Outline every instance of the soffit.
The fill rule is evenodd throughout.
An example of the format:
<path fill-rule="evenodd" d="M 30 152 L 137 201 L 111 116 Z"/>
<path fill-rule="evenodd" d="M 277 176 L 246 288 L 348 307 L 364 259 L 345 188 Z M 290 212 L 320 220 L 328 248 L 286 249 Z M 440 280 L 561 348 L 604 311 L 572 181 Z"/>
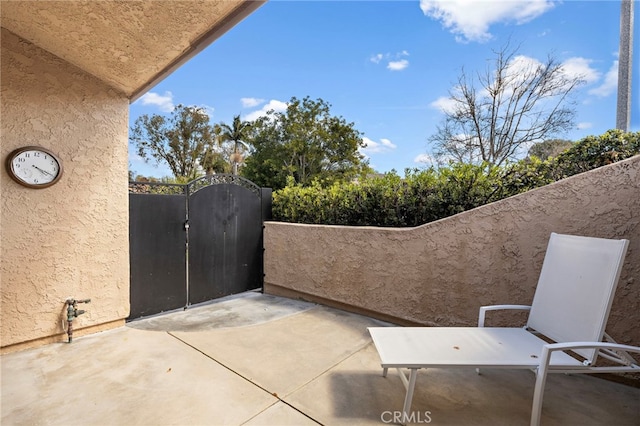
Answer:
<path fill-rule="evenodd" d="M 66 1 L 3 1 L 0 6 L 1 25 L 11 32 L 93 75 L 131 98 L 136 98 L 258 8 L 265 1 L 221 0 L 160 1 L 156 0 L 130 1 L 115 0 L 103 1 L 80 0 Z"/>

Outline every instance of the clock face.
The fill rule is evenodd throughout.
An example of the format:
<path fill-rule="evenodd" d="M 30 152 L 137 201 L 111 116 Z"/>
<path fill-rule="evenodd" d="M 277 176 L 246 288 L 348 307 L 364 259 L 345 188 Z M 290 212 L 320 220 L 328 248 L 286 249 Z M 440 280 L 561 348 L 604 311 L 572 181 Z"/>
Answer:
<path fill-rule="evenodd" d="M 62 167 L 61 163 L 55 155 L 48 150 L 38 147 L 23 147 L 11 153 L 7 160 L 8 171 L 12 178 L 23 185 L 32 188 L 44 188 L 52 185 L 58 181 L 62 173 Z"/>

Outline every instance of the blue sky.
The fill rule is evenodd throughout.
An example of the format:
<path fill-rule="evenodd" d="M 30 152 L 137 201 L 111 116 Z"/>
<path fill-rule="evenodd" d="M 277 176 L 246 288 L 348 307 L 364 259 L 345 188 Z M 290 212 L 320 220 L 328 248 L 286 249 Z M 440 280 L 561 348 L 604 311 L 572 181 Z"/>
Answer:
<path fill-rule="evenodd" d="M 246 120 L 254 119 L 269 109 L 283 110 L 291 97 L 321 99 L 331 104 L 331 115 L 341 116 L 363 134 L 367 147 L 362 150 L 375 170 L 382 172 L 428 166 L 431 152 L 428 140 L 442 119 L 447 96 L 463 67 L 468 74 L 484 71 L 495 50 L 502 48 L 507 42 L 520 46 L 517 53 L 526 61 L 544 61 L 549 54 L 565 65 L 566 72 L 582 75 L 586 82 L 575 94 L 577 112 L 575 129 L 560 137 L 575 140 L 615 128 L 620 14 L 620 1 L 467 1 L 463 0 L 365 1 L 287 1 L 271 0 L 140 98 L 130 106 L 130 127 L 141 114 L 169 114 L 174 105 L 180 104 L 207 107 L 212 123 L 229 122 L 239 113 Z M 640 79 L 639 49 L 635 49 L 631 131 L 640 131 L 639 89 Z M 167 167 L 143 163 L 130 145 L 130 168 L 138 174 L 158 177 L 171 175 Z M 633 37 L 637 44 L 640 37 L 637 23 Z"/>

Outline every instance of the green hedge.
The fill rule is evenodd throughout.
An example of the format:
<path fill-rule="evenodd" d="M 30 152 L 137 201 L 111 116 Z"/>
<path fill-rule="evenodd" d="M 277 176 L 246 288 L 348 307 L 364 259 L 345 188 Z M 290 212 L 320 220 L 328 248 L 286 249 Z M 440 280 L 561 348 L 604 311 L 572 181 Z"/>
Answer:
<path fill-rule="evenodd" d="M 290 180 L 286 187 L 273 193 L 273 220 L 300 223 L 400 227 L 415 226 L 449 216 L 553 182 L 560 179 L 630 157 L 640 153 L 640 132 L 627 133 L 616 130 L 611 130 L 600 136 L 590 136 L 579 141 L 556 157 L 543 160 L 533 157 L 499 168 L 486 165 L 452 164 L 442 169 L 406 170 L 403 179 L 394 172 L 379 176 L 362 179 L 357 182 L 339 183 L 324 187 L 319 181 L 305 187 L 295 184 Z"/>

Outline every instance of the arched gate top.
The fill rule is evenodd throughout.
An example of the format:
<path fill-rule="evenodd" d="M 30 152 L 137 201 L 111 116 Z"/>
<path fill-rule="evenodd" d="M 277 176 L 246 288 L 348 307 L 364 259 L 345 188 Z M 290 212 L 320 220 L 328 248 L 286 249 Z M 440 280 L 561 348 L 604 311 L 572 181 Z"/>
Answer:
<path fill-rule="evenodd" d="M 214 174 L 198 178 L 186 184 L 173 184 L 150 182 L 129 182 L 129 192 L 141 194 L 174 195 L 191 195 L 203 188 L 213 185 L 224 184 L 231 184 L 240 186 L 249 190 L 260 197 L 260 187 L 247 179 L 240 176 L 229 174 Z"/>
<path fill-rule="evenodd" d="M 211 185 L 224 184 L 232 184 L 243 187 L 251 191 L 258 196 L 260 196 L 260 187 L 247 179 L 237 175 L 229 174 L 214 174 L 201 177 L 192 181 L 187 184 L 187 192 L 190 196 L 199 190 Z"/>

